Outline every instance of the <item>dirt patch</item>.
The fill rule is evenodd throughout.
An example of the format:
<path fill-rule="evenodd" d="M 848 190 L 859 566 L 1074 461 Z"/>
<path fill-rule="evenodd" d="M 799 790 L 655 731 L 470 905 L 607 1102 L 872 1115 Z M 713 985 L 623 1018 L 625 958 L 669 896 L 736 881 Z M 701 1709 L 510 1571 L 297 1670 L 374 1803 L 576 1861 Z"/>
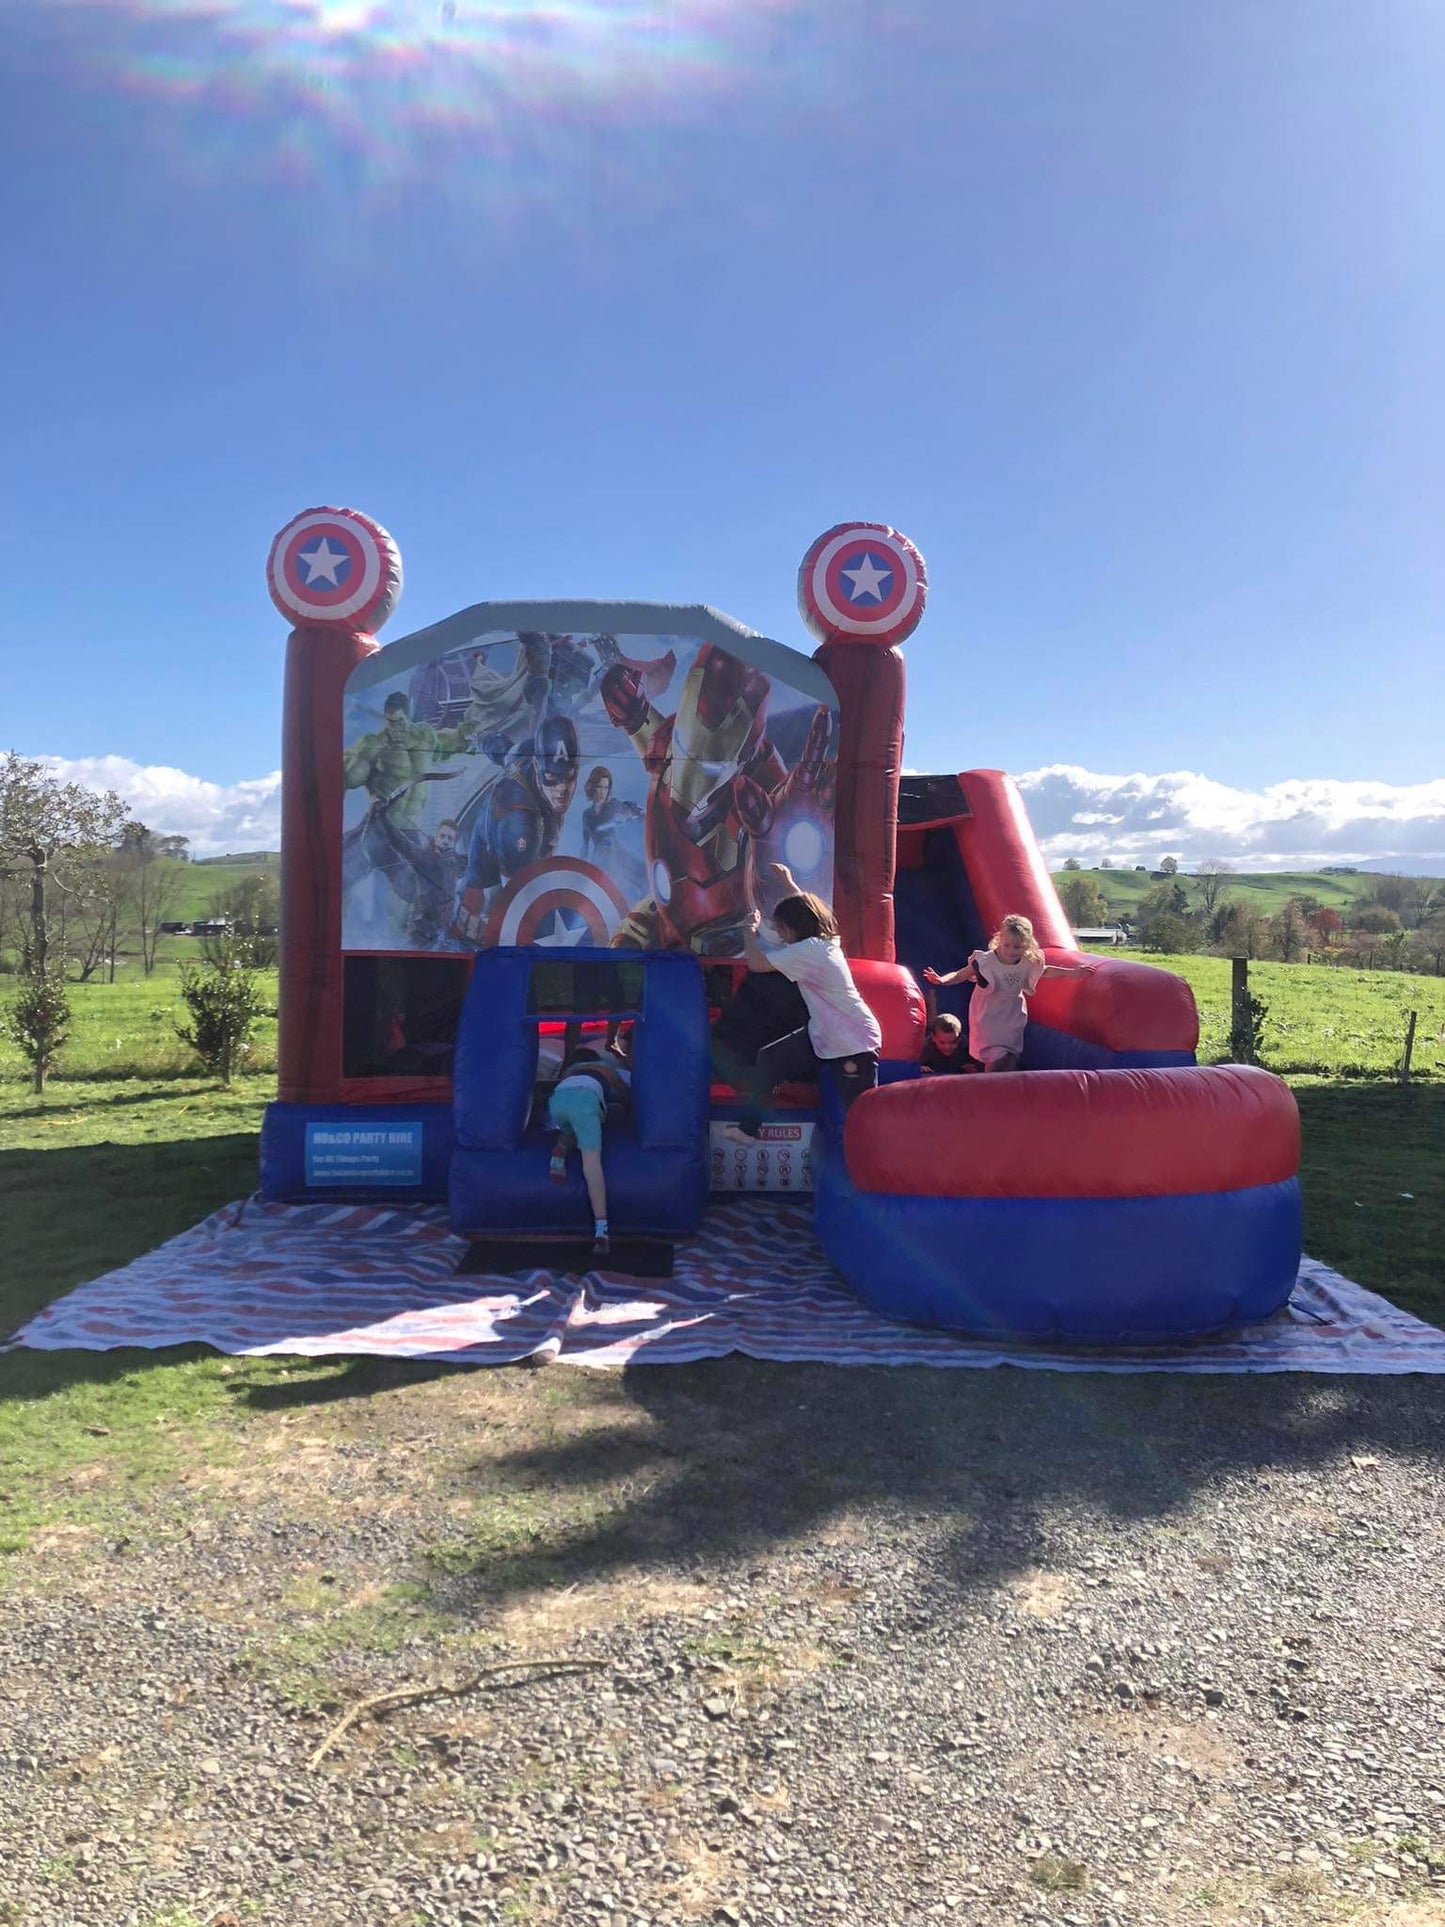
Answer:
<path fill-rule="evenodd" d="M 659 1619 L 689 1619 L 711 1606 L 716 1593 L 701 1583 L 674 1582 L 660 1577 L 638 1576 L 571 1585 L 558 1590 L 545 1590 L 517 1597 L 500 1613 L 495 1623 L 498 1634 L 521 1651 L 556 1651 L 571 1638 L 627 1624 Z"/>
<path fill-rule="evenodd" d="M 1190 1771 L 1228 1782 L 1244 1770 L 1244 1753 L 1215 1723 L 1204 1720 L 1193 1721 L 1131 1713 L 1105 1717 L 1099 1722 L 1101 1734 L 1117 1746 L 1129 1748 L 1160 1762 L 1174 1761 Z"/>
<path fill-rule="evenodd" d="M 1067 1575 L 1041 1568 L 1020 1574 L 1010 1583 L 1008 1590 L 1016 1607 L 1030 1616 L 1047 1621 L 1061 1618 L 1077 1596 L 1077 1583 Z"/>

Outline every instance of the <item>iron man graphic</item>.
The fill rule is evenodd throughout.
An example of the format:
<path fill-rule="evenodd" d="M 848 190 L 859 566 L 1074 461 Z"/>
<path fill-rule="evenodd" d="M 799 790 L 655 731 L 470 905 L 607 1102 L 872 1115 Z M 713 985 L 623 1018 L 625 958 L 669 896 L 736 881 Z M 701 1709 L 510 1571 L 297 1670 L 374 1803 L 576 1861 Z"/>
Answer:
<path fill-rule="evenodd" d="M 610 719 L 632 742 L 651 778 L 645 813 L 645 843 L 651 893 L 631 910 L 612 938 L 613 948 L 688 949 L 705 958 L 740 955 L 744 917 L 755 907 L 766 917 L 771 908 L 768 864 L 789 850 L 816 848 L 819 866 L 828 845 L 822 828 L 833 801 L 835 765 L 829 755 L 832 715 L 820 705 L 812 718 L 803 755 L 791 774 L 765 731 L 770 681 L 762 671 L 715 645 L 703 645 L 687 673 L 674 716 L 664 716 L 650 703 L 638 665 L 614 663 L 601 678 L 600 691 Z M 813 880 L 793 861 L 803 886 L 831 894 L 831 874 Z"/>

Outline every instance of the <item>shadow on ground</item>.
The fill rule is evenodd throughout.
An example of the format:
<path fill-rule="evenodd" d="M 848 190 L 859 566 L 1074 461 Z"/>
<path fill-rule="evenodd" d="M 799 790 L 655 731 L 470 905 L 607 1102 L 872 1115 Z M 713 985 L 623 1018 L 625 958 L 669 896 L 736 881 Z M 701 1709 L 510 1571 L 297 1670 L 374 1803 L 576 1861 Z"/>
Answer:
<path fill-rule="evenodd" d="M 851 1520 L 853 1528 L 885 1532 L 900 1519 L 933 1522 L 946 1531 L 940 1580 L 948 1589 L 990 1587 L 1051 1558 L 1051 1518 L 1090 1519 L 1102 1535 L 1147 1520 L 1163 1524 L 1227 1480 L 1318 1468 L 1345 1455 L 1392 1453 L 1445 1469 L 1445 1381 L 1066 1376 L 1043 1371 L 886 1371 L 768 1366 L 734 1360 L 692 1367 L 631 1371 L 612 1389 L 617 1399 L 647 1415 L 641 1429 L 630 1412 L 616 1426 L 471 1466 L 471 1481 L 481 1497 L 501 1485 L 551 1492 L 593 1492 L 604 1504 L 597 1521 L 499 1552 L 481 1548 L 468 1568 L 482 1595 L 604 1579 L 625 1569 L 747 1562 Z"/>
<path fill-rule="evenodd" d="M 1051 1372 L 793 1367 L 731 1359 L 690 1366 L 640 1366 L 621 1374 L 566 1367 L 490 1374 L 422 1363 L 284 1361 L 289 1377 L 235 1386 L 235 1401 L 253 1414 L 363 1402 L 345 1422 L 386 1437 L 389 1403 L 399 1395 L 445 1476 L 457 1534 L 444 1549 L 437 1597 L 463 1615 L 538 1589 L 766 1559 L 780 1547 L 839 1528 L 885 1534 L 901 1519 L 926 1519 L 940 1526 L 940 1584 L 954 1590 L 990 1586 L 1048 1559 L 1056 1518 L 1087 1519 L 1100 1534 L 1179 1516 L 1227 1481 L 1306 1473 L 1353 1453 L 1389 1453 L 1439 1475 L 1445 1455 L 1445 1379 L 1063 1375 Z M 1439 1224 L 1445 1185 L 1443 1093 L 1338 1085 L 1305 1090 L 1307 1240 L 1316 1254 L 1429 1314 L 1445 1297 Z M 255 1138 L 242 1135 L 157 1144 L 11 1153 L 5 1166 L 17 1208 L 7 1256 L 17 1270 L 5 1309 L 23 1317 L 66 1283 L 121 1262 L 251 1186 Z M 25 1356 L 15 1395 L 41 1397 L 64 1382 L 169 1365 L 177 1352 Z M 14 1377 L 17 1355 L 0 1362 L 0 1390 Z"/>
<path fill-rule="evenodd" d="M 506 1421 L 473 1419 L 478 1437 L 497 1436 L 497 1450 L 464 1452 L 446 1486 L 457 1535 L 435 1549 L 434 1603 L 463 1617 L 489 1618 L 506 1601 L 624 1579 L 666 1578 L 764 1562 L 795 1544 L 936 1527 L 935 1580 L 941 1600 L 998 1586 L 1059 1556 L 1058 1521 L 1108 1536 L 1144 1523 L 1166 1528 L 1227 1482 L 1320 1471 L 1354 1454 L 1414 1460 L 1433 1478 L 1445 1477 L 1445 1378 L 1375 1379 L 1067 1375 L 1050 1372 L 849 1368 L 773 1365 L 735 1357 L 683 1367 L 636 1367 L 618 1375 L 559 1365 L 528 1374 L 509 1372 Z M 426 1383 L 456 1379 L 449 1401 L 464 1420 L 468 1372 L 371 1360 L 237 1393 L 251 1409 L 280 1411 L 356 1399 L 378 1401 Z"/>
<path fill-rule="evenodd" d="M 244 1196 L 255 1189 L 257 1142 L 254 1133 L 245 1132 L 121 1143 L 105 1142 L 44 1148 L 45 1114 L 33 1118 L 36 1148 L 7 1150 L 0 1161 L 4 1203 L 4 1239 L 0 1254 L 0 1332 L 10 1332 L 46 1304 L 78 1284 L 124 1264 L 190 1226 L 231 1199 Z M 176 1352 L 126 1354 L 132 1370 L 141 1358 L 158 1365 L 174 1360 Z M 55 1354 L 71 1361 L 76 1376 L 90 1376 L 83 1363 L 94 1354 Z"/>

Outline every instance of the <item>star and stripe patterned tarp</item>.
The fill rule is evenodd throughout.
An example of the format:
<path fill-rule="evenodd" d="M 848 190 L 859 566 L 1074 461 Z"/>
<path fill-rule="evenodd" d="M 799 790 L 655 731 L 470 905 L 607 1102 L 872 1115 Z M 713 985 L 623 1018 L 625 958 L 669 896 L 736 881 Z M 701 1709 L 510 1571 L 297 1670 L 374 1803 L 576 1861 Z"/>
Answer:
<path fill-rule="evenodd" d="M 978 1342 L 890 1322 L 870 1312 L 840 1284 L 814 1240 L 807 1202 L 774 1194 L 713 1204 L 699 1236 L 679 1245 L 671 1279 L 641 1281 L 597 1270 L 582 1276 L 545 1272 L 493 1277 L 456 1273 L 466 1246 L 448 1230 L 444 1209 L 233 1203 L 135 1262 L 79 1287 L 38 1314 L 14 1336 L 12 1343 L 41 1350 L 153 1348 L 200 1342 L 227 1354 L 372 1355 L 497 1365 L 534 1357 L 590 1366 L 688 1362 L 739 1353 L 762 1360 L 850 1365 L 1011 1366 L 1062 1371 L 1228 1373 L 1299 1371 L 1350 1374 L 1445 1373 L 1445 1334 L 1308 1258 L 1287 1309 L 1265 1324 L 1185 1345 L 1077 1350 Z"/>

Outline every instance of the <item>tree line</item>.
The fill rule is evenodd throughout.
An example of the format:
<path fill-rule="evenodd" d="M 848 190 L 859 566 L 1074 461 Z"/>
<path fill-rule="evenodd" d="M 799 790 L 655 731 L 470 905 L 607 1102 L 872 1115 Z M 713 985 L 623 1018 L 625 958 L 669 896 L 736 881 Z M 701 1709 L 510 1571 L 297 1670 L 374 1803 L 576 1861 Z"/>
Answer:
<path fill-rule="evenodd" d="M 189 889 L 187 839 L 158 833 L 139 820 L 115 791 L 100 793 L 57 779 L 41 760 L 0 753 L 0 969 L 19 979 L 18 992 L 0 1013 L 0 1028 L 31 1066 L 34 1091 L 41 1093 L 70 1032 L 67 981 L 115 980 L 117 968 L 134 960 L 147 978 L 156 968 L 162 938 L 175 923 L 174 911 Z M 255 971 L 276 961 L 279 896 L 275 875 L 262 870 L 213 895 L 210 908 L 214 930 L 203 940 L 201 964 L 181 963 L 181 993 L 191 1021 L 178 1027 L 181 1038 L 226 1085 L 244 1057 L 262 1001 Z"/>
<path fill-rule="evenodd" d="M 1166 858 L 1158 871 L 1150 873 L 1153 886 L 1129 911 L 1114 913 L 1104 889 L 1071 858 L 1057 888 L 1070 924 L 1079 929 L 1118 921 L 1143 949 L 1170 954 L 1204 953 L 1445 975 L 1445 887 L 1435 878 L 1361 873 L 1361 894 L 1351 903 L 1337 908 L 1304 891 L 1289 898 L 1278 911 L 1266 915 L 1228 887 L 1233 869 L 1221 859 L 1206 859 L 1191 876 L 1180 872 L 1176 859 Z"/>

